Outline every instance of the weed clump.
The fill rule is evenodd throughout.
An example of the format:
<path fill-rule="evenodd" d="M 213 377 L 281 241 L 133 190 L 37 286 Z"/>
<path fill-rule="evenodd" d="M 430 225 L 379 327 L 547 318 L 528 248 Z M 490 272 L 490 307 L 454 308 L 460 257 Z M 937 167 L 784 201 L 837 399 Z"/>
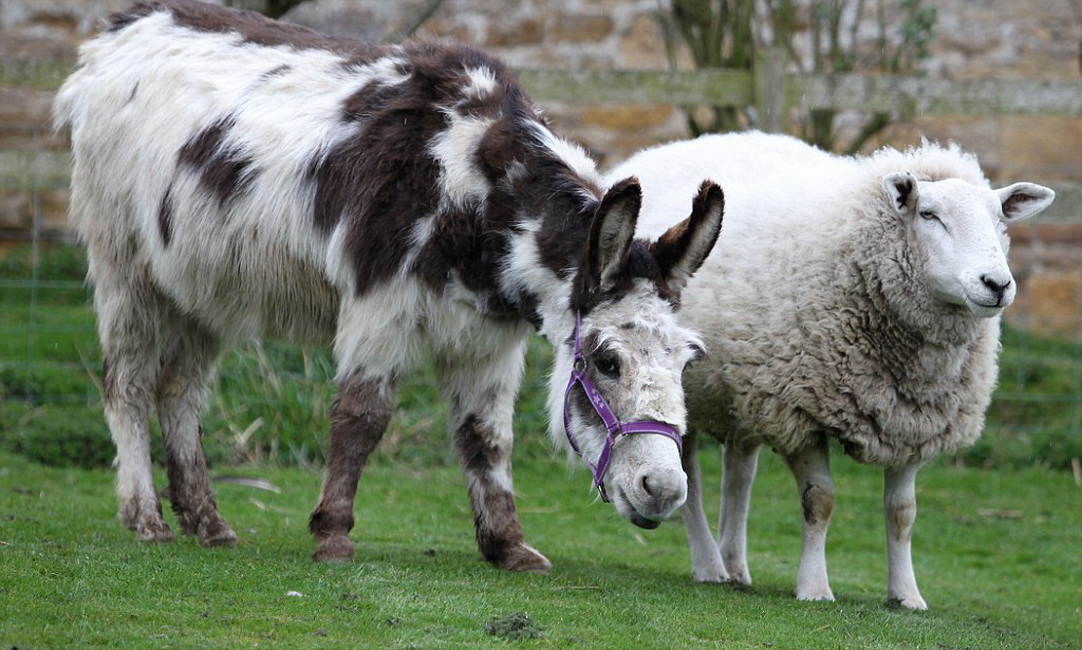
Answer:
<path fill-rule="evenodd" d="M 490 635 L 509 640 L 521 640 L 540 639 L 543 635 L 543 627 L 536 623 L 527 613 L 517 612 L 506 616 L 492 618 L 484 625 L 484 631 Z"/>

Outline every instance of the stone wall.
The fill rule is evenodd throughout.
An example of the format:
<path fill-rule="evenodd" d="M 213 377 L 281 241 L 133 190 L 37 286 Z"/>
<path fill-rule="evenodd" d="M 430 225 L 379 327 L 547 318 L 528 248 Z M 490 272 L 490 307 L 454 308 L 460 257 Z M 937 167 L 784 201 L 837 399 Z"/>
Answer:
<path fill-rule="evenodd" d="M 666 0 L 445 0 L 417 32 L 417 36 L 454 38 L 482 46 L 516 67 L 576 69 L 668 69 L 669 61 L 657 12 L 667 6 Z M 941 0 L 938 6 L 937 37 L 924 67 L 928 75 L 945 79 L 1017 78 L 1081 82 L 1079 53 L 1082 40 L 1082 0 Z M 994 184 L 1028 180 L 1068 188 L 1082 186 L 1082 116 L 918 116 L 890 127 L 875 144 L 906 146 L 924 137 L 954 141 L 977 154 Z M 1034 329 L 1082 336 L 1082 208 L 1065 198 L 1035 224 L 1014 226 L 1012 260 L 1022 289 L 1010 316 Z M 128 4 L 128 0 L 1 0 L 0 5 L 0 61 L 71 64 L 77 44 L 92 34 L 99 18 Z M 644 146 L 688 136 L 684 116 L 676 106 L 596 106 L 548 103 L 543 106 L 561 132 L 582 144 L 606 167 Z M 293 9 L 285 18 L 330 33 L 380 40 L 397 40 L 433 0 L 312 0 Z M 63 149 L 67 143 L 50 135 L 47 126 L 50 89 L 0 83 L 0 151 Z M 46 232 L 62 231 L 66 195 L 62 188 L 41 187 L 36 190 L 0 190 L 0 232 L 12 233 L 26 228 L 35 209 L 40 215 Z M 675 52 L 680 68 L 691 67 L 686 52 Z"/>

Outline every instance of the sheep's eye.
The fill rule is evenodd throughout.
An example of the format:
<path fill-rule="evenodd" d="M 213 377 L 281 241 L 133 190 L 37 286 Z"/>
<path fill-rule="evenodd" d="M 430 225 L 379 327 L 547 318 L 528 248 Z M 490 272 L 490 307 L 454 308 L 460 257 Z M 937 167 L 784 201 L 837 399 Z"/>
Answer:
<path fill-rule="evenodd" d="M 604 375 L 611 378 L 618 378 L 620 374 L 620 361 L 617 355 L 612 352 L 603 352 L 594 357 L 593 361 L 596 368 Z"/>
<path fill-rule="evenodd" d="M 919 214 L 922 219 L 930 221 L 938 221 L 939 218 L 934 211 L 928 210 L 922 210 Z"/>

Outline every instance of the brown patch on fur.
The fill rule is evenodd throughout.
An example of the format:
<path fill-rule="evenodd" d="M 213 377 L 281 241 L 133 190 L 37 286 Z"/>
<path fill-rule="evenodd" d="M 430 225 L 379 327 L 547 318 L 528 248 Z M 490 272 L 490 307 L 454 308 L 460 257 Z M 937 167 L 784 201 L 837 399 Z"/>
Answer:
<path fill-rule="evenodd" d="M 330 435 L 324 479 L 319 503 L 310 516 L 309 529 L 317 543 L 316 559 L 323 561 L 349 558 L 353 553 L 346 537 L 354 524 L 353 507 L 358 481 L 369 456 L 383 436 L 393 411 L 393 398 L 385 380 L 379 378 L 365 379 L 363 370 L 358 370 L 340 385 L 332 407 Z"/>
<path fill-rule="evenodd" d="M 172 235 L 173 205 L 171 195 L 171 186 L 162 197 L 159 206 L 157 224 L 158 222 L 159 232 L 162 240 L 163 246 L 167 248 L 171 243 Z"/>
<path fill-rule="evenodd" d="M 253 180 L 249 169 L 253 161 L 237 147 L 226 148 L 224 144 L 234 123 L 232 116 L 221 119 L 188 140 L 178 152 L 178 163 L 199 172 L 202 185 L 217 199 L 220 206 L 226 203 L 232 196 L 245 190 Z"/>
<path fill-rule="evenodd" d="M 801 493 L 801 502 L 804 520 L 810 525 L 818 525 L 828 523 L 832 515 L 834 504 L 834 498 L 833 493 L 816 484 L 808 484 Z"/>
<path fill-rule="evenodd" d="M 275 21 L 253 11 L 238 10 L 191 0 L 151 0 L 138 2 L 126 10 L 112 14 L 107 20 L 106 31 L 119 31 L 140 19 L 159 11 L 169 12 L 177 24 L 189 29 L 213 33 L 223 33 L 234 32 L 240 34 L 246 42 L 267 46 L 288 46 L 298 49 L 323 49 L 351 56 L 351 61 L 363 62 L 381 54 L 387 48 L 357 40 L 324 36 L 310 29 L 292 23 Z"/>

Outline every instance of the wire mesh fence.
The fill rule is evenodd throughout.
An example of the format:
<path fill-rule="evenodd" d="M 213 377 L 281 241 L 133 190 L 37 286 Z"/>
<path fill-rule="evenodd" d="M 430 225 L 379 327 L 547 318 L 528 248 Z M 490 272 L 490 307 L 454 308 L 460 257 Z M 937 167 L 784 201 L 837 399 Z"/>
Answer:
<path fill-rule="evenodd" d="M 100 356 L 95 331 L 91 289 L 85 284 L 85 259 L 65 224 L 67 176 L 65 149 L 42 126 L 28 126 L 24 135 L 29 146 L 18 152 L 0 152 L 0 205 L 5 212 L 0 227 L 0 404 L 5 420 L 25 416 L 29 409 L 72 409 L 70 417 L 86 417 L 100 407 Z M 1017 225 L 1012 261 L 1021 286 L 1018 299 L 1005 320 L 1000 380 L 982 441 L 960 459 L 977 464 L 1035 463 L 1069 468 L 1071 459 L 1082 456 L 1082 316 L 1082 218 L 1057 217 L 1054 224 Z M 328 351 L 279 346 L 245 348 L 227 358 L 222 382 L 209 407 L 207 433 L 247 460 L 262 455 L 300 462 L 319 459 L 326 412 L 333 395 L 333 365 Z M 446 426 L 430 368 L 401 386 L 400 399 L 410 414 L 396 421 L 390 442 L 424 438 L 424 430 Z M 516 430 L 544 431 L 544 389 L 547 352 L 543 343 L 531 346 L 531 358 Z"/>

